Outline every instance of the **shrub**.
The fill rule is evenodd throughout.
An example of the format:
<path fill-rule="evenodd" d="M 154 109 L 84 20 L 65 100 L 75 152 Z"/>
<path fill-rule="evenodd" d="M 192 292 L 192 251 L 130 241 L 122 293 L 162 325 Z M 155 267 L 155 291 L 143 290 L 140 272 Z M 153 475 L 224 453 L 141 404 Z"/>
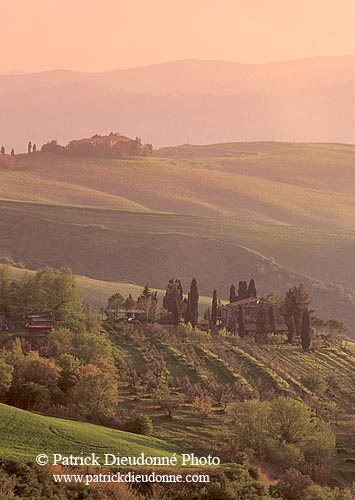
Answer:
<path fill-rule="evenodd" d="M 286 500 L 302 500 L 308 497 L 309 490 L 313 483 L 309 476 L 303 475 L 298 471 L 292 468 L 285 472 L 278 484 L 278 489 L 285 499 Z"/>
<path fill-rule="evenodd" d="M 327 390 L 328 386 L 327 382 L 318 374 L 316 373 L 311 373 L 304 375 L 301 379 L 302 384 L 310 390 L 315 393 L 319 393 L 321 394 L 325 392 Z"/>
<path fill-rule="evenodd" d="M 266 343 L 269 344 L 276 345 L 280 345 L 285 343 L 286 338 L 285 336 L 281 334 L 270 333 L 266 335 Z"/>
<path fill-rule="evenodd" d="M 263 452 L 267 460 L 284 470 L 290 467 L 299 470 L 305 470 L 305 458 L 303 453 L 297 446 L 283 442 L 278 441 L 274 439 L 268 439 L 265 444 Z"/>
<path fill-rule="evenodd" d="M 153 425 L 152 420 L 150 416 L 141 414 L 129 422 L 127 423 L 126 430 L 133 433 L 138 434 L 149 436 L 153 433 Z"/>

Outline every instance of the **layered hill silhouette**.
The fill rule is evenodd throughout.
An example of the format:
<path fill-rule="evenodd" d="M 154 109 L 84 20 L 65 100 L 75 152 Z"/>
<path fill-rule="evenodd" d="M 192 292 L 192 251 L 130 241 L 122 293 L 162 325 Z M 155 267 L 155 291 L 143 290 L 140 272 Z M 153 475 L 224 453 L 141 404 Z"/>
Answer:
<path fill-rule="evenodd" d="M 83 73 L 62 70 L 32 74 L 0 76 L 0 97 L 2 109 L 0 120 L 0 139 L 6 146 L 24 150 L 29 139 L 40 144 L 52 137 L 66 143 L 73 137 L 91 135 L 98 130 L 123 130 L 129 135 L 137 134 L 157 146 L 187 142 L 200 143 L 248 140 L 277 140 L 355 142 L 355 56 L 304 59 L 268 64 L 243 64 L 219 61 L 181 61 L 104 73 Z"/>
<path fill-rule="evenodd" d="M 248 64 L 216 60 L 181 60 L 141 67 L 124 69 L 114 71 L 94 73 L 59 70 L 31 73 L 10 75 L 0 75 L 0 95 L 10 92 L 18 92 L 76 82 L 89 82 L 108 86 L 114 89 L 141 94 L 160 95 L 200 95 L 241 94 L 309 88 L 317 88 L 353 80 L 355 76 L 355 56 L 335 56 L 325 57 L 306 58 L 279 62 Z"/>
<path fill-rule="evenodd" d="M 326 319 L 336 318 L 347 323 L 352 332 L 354 327 L 355 295 L 354 291 L 334 282 L 316 279 L 315 275 L 326 276 L 328 272 L 340 280 L 336 269 L 343 269 L 343 275 L 352 280 L 352 253 L 347 254 L 347 244 L 353 247 L 354 239 L 341 238 L 342 233 L 330 234 L 313 230 L 308 233 L 301 229 L 274 225 L 251 227 L 226 220 L 177 215 L 67 206 L 46 205 L 3 201 L 0 205 L 2 216 L 0 220 L 0 253 L 5 254 L 30 269 L 39 269 L 49 265 L 58 268 L 69 266 L 75 273 L 102 280 L 124 282 L 131 281 L 163 289 L 171 277 L 178 276 L 187 290 L 193 275 L 198 281 L 201 295 L 210 296 L 214 288 L 218 289 L 219 297 L 227 299 L 231 282 L 255 277 L 260 295 L 273 291 L 283 293 L 290 287 L 302 282 L 309 290 L 317 315 Z M 335 261 L 332 243 L 334 236 L 338 241 L 342 258 Z M 264 247 L 265 254 L 259 252 Z"/>
<path fill-rule="evenodd" d="M 164 148 L 151 157 L 133 157 L 129 159 L 114 159 L 79 157 L 67 155 L 41 154 L 16 156 L 16 165 L 0 170 L 0 198 L 14 199 L 26 201 L 50 202 L 186 214 L 205 217 L 227 217 L 250 223 L 270 223 L 338 229 L 355 229 L 354 203 L 355 163 L 355 147 L 347 145 L 263 143 L 229 143 L 206 146 L 187 146 L 176 148 Z"/>

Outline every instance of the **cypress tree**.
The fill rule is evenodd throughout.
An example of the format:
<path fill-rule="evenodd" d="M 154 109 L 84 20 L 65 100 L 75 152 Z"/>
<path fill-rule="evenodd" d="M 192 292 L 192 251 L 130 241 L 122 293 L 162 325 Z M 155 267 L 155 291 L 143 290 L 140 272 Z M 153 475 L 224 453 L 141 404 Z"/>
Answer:
<path fill-rule="evenodd" d="M 128 310 L 135 309 L 136 307 L 136 301 L 133 299 L 131 294 L 129 294 L 127 298 L 125 300 L 124 305 L 127 311 Z"/>
<path fill-rule="evenodd" d="M 191 302 L 190 293 L 189 291 L 188 295 L 186 307 L 185 311 L 184 320 L 186 324 L 190 322 L 191 323 L 192 323 L 191 306 Z"/>
<path fill-rule="evenodd" d="M 236 290 L 234 284 L 231 284 L 230 290 L 229 301 L 231 303 L 236 302 L 237 300 Z"/>
<path fill-rule="evenodd" d="M 29 141 L 28 146 L 28 154 L 31 154 L 32 150 L 32 145 L 31 141 Z"/>
<path fill-rule="evenodd" d="M 172 279 L 170 280 L 169 281 L 166 290 L 163 300 L 163 308 L 171 311 L 172 305 L 173 305 L 173 301 L 171 299 L 173 283 L 174 283 L 173 279 Z"/>
<path fill-rule="evenodd" d="M 213 292 L 212 305 L 211 312 L 211 316 L 212 326 L 215 326 L 217 322 L 217 311 L 218 313 L 217 304 L 217 292 L 215 289 Z"/>
<path fill-rule="evenodd" d="M 302 318 L 305 307 L 308 309 L 309 301 L 309 297 L 304 287 L 301 283 L 298 287 L 294 287 L 287 292 L 285 298 L 284 305 L 286 321 L 287 324 L 291 324 L 293 319 L 295 327 L 295 333 L 299 336 L 301 335 L 302 323 Z"/>
<path fill-rule="evenodd" d="M 177 279 L 170 279 L 168 283 L 165 295 L 163 301 L 163 308 L 167 310 L 171 313 L 173 320 L 176 324 L 176 320 L 173 318 L 178 314 L 180 319 L 182 307 L 183 297 L 183 291 L 181 281 Z"/>
<path fill-rule="evenodd" d="M 190 290 L 188 296 L 188 301 L 185 322 L 190 322 L 193 327 L 197 326 L 198 320 L 198 307 L 199 295 L 197 286 L 197 282 L 194 277 L 191 282 Z"/>
<path fill-rule="evenodd" d="M 5 154 L 5 148 L 3 145 L 1 148 L 1 154 Z"/>
<path fill-rule="evenodd" d="M 295 308 L 296 310 L 294 315 L 297 334 L 301 336 L 303 320 L 303 314 L 305 309 L 308 309 L 309 303 L 309 298 L 307 293 L 302 283 L 296 288 L 295 286 Z"/>
<path fill-rule="evenodd" d="M 172 312 L 172 319 L 173 325 L 178 326 L 180 322 L 180 316 L 179 303 L 178 299 L 175 299 Z"/>
<path fill-rule="evenodd" d="M 311 341 L 310 334 L 310 321 L 309 312 L 308 308 L 305 308 L 303 312 L 302 324 L 301 335 L 301 340 L 302 348 L 304 351 L 308 351 L 310 346 Z"/>
<path fill-rule="evenodd" d="M 15 152 L 13 147 L 11 150 L 11 154 L 10 152 L 11 156 L 15 156 Z"/>
<path fill-rule="evenodd" d="M 253 278 L 252 278 L 249 283 L 248 288 L 248 297 L 252 297 L 256 298 L 257 296 L 257 292 L 255 282 Z"/>
<path fill-rule="evenodd" d="M 248 298 L 248 286 L 246 281 L 239 281 L 238 292 L 237 300 L 241 300 L 247 298 Z"/>

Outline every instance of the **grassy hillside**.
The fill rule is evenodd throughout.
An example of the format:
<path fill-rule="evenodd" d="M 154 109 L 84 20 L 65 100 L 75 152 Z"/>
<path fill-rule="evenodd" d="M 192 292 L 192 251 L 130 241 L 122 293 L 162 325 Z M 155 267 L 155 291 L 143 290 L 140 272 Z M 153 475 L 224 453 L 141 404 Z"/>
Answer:
<path fill-rule="evenodd" d="M 327 318 L 338 318 L 353 326 L 355 301 L 354 292 L 336 284 L 328 283 L 333 276 L 335 283 L 341 282 L 341 276 L 347 276 L 346 284 L 355 282 L 355 270 L 352 264 L 352 250 L 355 239 L 355 233 L 348 231 L 305 230 L 304 228 L 275 225 L 251 225 L 228 219 L 212 219 L 170 214 L 131 212 L 127 211 L 0 201 L 1 216 L 0 223 L 0 254 L 11 258 L 16 262 L 22 262 L 26 268 L 37 269 L 47 265 L 58 267 L 70 266 L 76 274 L 107 281 L 146 283 L 155 288 L 164 289 L 170 277 L 180 277 L 186 290 L 193 276 L 198 280 L 201 295 L 211 296 L 213 289 L 217 287 L 220 298 L 228 298 L 230 283 L 253 276 L 257 283 L 259 295 L 274 290 L 285 291 L 289 287 L 301 282 L 309 289 L 317 314 Z M 274 257 L 278 252 L 285 264 L 279 265 L 281 258 Z M 340 249 L 334 256 L 334 245 Z"/>
<path fill-rule="evenodd" d="M 176 445 L 171 445 L 161 440 L 111 429 L 91 424 L 56 418 L 48 417 L 0 404 L 0 431 L 1 435 L 0 452 L 1 457 L 22 459 L 32 462 L 37 454 L 42 453 L 51 454 L 55 453 L 80 455 L 81 453 L 89 455 L 94 452 L 100 455 L 107 453 L 126 455 L 137 455 L 143 452 L 155 456 L 164 456 L 172 454 L 182 452 Z"/>
<path fill-rule="evenodd" d="M 123 160 L 72 158 L 49 154 L 21 155 L 16 157 L 16 166 L 11 169 L 0 169 L 0 198 L 26 201 L 124 209 L 139 212 L 159 211 L 199 216 L 194 218 L 134 218 L 129 226 L 121 224 L 121 232 L 151 232 L 152 227 L 146 227 L 147 220 L 154 220 L 154 233 L 179 232 L 185 234 L 207 237 L 237 244 L 257 252 L 296 272 L 353 288 L 355 281 L 355 271 L 352 260 L 355 239 L 354 200 L 355 166 L 355 148 L 351 145 L 248 142 L 166 148 L 158 151 L 159 157 L 127 159 Z M 97 224 L 88 216 L 83 224 Z M 214 219 L 205 220 L 206 216 Z"/>
<path fill-rule="evenodd" d="M 345 145 L 274 143 L 233 143 L 208 146 L 184 146 L 176 148 L 165 148 L 159 151 L 159 157 L 127 159 L 123 160 L 70 158 L 49 154 L 25 155 L 18 156 L 15 167 L 0 172 L 0 198 L 34 201 L 161 211 L 215 217 L 236 217 L 240 220 L 350 229 L 355 228 L 355 216 L 353 212 L 355 172 L 355 147 Z"/>
<path fill-rule="evenodd" d="M 72 267 L 76 274 L 110 282 L 149 284 L 158 289 L 164 289 L 169 278 L 176 276 L 182 279 L 185 289 L 194 275 L 198 280 L 201 294 L 210 296 L 215 287 L 222 298 L 227 298 L 230 283 L 253 276 L 257 281 L 260 295 L 273 289 L 283 291 L 301 281 L 309 288 L 317 313 L 327 318 L 336 317 L 354 327 L 355 309 L 353 251 L 355 244 L 354 184 L 355 180 L 355 149 L 352 145 L 246 142 L 167 148 L 158 151 L 155 157 L 117 160 L 74 158 L 50 154 L 18 155 L 14 167 L 0 170 L 0 256 L 7 256 L 31 269 L 38 269 L 46 265 Z M 97 289 L 90 301 L 99 304 L 107 286 L 97 284 Z"/>

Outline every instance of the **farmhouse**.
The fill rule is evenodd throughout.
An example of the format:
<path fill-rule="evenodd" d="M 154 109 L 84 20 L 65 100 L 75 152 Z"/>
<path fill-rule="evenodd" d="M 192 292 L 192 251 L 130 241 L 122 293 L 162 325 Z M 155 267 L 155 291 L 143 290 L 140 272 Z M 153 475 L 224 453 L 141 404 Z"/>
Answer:
<path fill-rule="evenodd" d="M 27 331 L 45 331 L 52 330 L 55 326 L 52 313 L 47 313 L 45 314 L 32 314 L 27 316 L 26 327 Z"/>
<path fill-rule="evenodd" d="M 106 308 L 105 313 L 106 315 L 111 321 L 118 322 L 126 321 L 132 323 L 142 323 L 146 322 L 147 316 L 147 312 L 142 309 L 138 308 L 128 308 L 130 309 L 122 308 Z"/>
<path fill-rule="evenodd" d="M 244 299 L 238 300 L 225 305 L 221 305 L 220 312 L 222 322 L 229 330 L 240 334 L 242 333 L 246 336 L 256 336 L 268 333 L 287 334 L 288 329 L 285 321 L 277 307 L 256 297 L 250 297 Z"/>
<path fill-rule="evenodd" d="M 71 141 L 67 146 L 68 153 L 75 155 L 84 155 L 100 157 L 116 157 L 118 158 L 124 155 L 132 155 L 143 154 L 145 146 L 143 147 L 139 138 L 131 139 L 118 133 L 111 133 L 107 135 L 95 135 L 90 138 L 85 138 Z"/>

